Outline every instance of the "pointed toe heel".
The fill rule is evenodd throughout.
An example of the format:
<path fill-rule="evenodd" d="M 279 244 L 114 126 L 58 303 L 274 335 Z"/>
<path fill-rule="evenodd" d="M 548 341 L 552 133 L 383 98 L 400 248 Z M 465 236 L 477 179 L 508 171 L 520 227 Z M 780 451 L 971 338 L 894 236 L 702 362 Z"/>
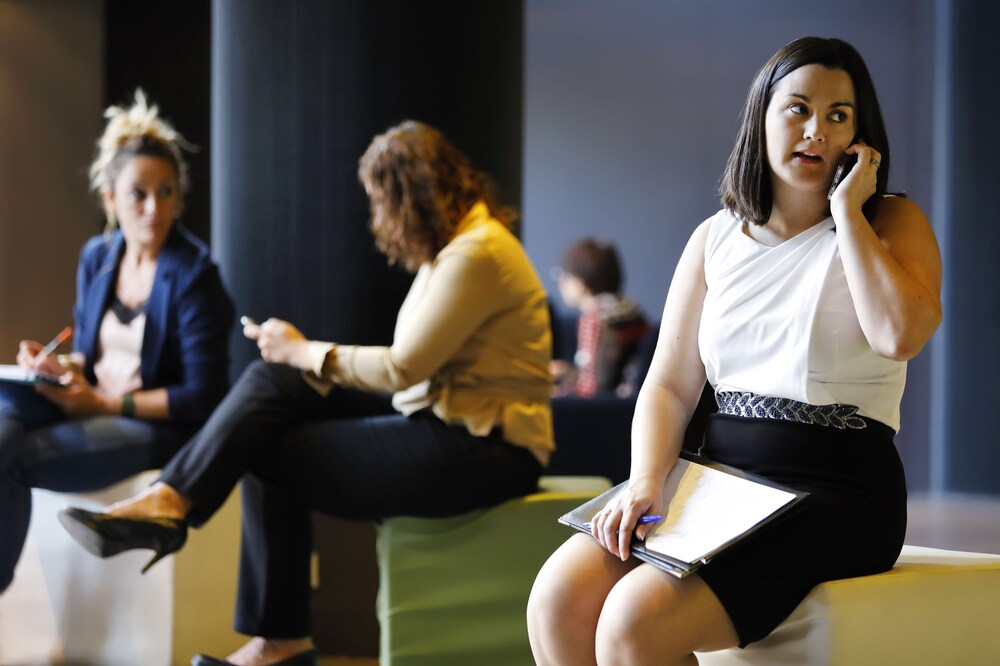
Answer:
<path fill-rule="evenodd" d="M 184 520 L 165 518 L 119 518 L 70 506 L 58 512 L 58 519 L 73 539 L 89 552 L 97 557 L 106 558 L 128 550 L 139 549 L 152 549 L 155 555 L 142 570 L 142 574 L 164 557 L 177 551 L 185 544 L 187 536 L 187 526 Z"/>

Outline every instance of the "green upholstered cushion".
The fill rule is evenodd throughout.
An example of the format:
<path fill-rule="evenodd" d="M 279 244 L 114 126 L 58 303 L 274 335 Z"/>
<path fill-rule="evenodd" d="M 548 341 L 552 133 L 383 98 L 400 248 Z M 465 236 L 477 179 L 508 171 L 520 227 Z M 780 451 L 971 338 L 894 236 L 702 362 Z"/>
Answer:
<path fill-rule="evenodd" d="M 378 612 L 381 630 L 380 666 L 513 666 L 534 664 L 528 644 L 525 615 L 527 599 L 535 576 L 549 555 L 573 533 L 570 529 L 556 522 L 558 517 L 610 487 L 609 480 L 598 477 L 542 477 L 542 492 L 515 499 L 495 507 L 448 518 L 430 519 L 402 517 L 387 520 L 379 527 L 378 550 L 380 577 Z"/>

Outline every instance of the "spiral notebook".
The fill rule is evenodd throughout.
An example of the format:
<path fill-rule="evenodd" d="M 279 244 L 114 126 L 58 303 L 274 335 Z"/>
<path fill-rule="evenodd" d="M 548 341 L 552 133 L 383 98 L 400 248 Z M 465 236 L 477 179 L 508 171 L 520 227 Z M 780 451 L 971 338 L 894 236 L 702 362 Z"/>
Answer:
<path fill-rule="evenodd" d="M 631 554 L 678 577 L 687 576 L 728 548 L 767 526 L 791 510 L 807 497 L 809 493 L 789 488 L 735 468 L 713 462 L 683 451 L 681 457 L 668 475 L 663 488 L 664 518 L 647 537 L 645 542 L 632 539 Z M 559 522 L 589 534 L 590 530 L 584 526 L 616 495 L 628 485 L 626 481 L 559 518 Z"/>

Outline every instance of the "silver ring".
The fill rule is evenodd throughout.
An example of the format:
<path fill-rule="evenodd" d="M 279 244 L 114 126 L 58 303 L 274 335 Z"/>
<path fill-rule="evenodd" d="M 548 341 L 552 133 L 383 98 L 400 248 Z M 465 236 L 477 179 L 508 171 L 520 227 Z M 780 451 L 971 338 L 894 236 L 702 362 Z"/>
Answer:
<path fill-rule="evenodd" d="M 625 529 L 620 529 L 616 531 L 619 533 L 626 533 L 630 531 L 626 529 Z"/>
<path fill-rule="evenodd" d="M 873 166 L 877 169 L 878 169 L 880 165 L 880 161 L 874 158 L 870 158 L 870 164 Z"/>

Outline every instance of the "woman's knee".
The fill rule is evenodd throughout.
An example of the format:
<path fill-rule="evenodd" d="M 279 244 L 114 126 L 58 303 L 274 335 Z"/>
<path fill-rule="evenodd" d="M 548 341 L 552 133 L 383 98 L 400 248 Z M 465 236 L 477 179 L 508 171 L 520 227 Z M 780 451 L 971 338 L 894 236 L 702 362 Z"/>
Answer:
<path fill-rule="evenodd" d="M 238 381 L 241 382 L 248 382 L 271 381 L 276 369 L 280 366 L 276 364 L 268 363 L 259 358 L 250 362 L 245 368 Z"/>
<path fill-rule="evenodd" d="M 248 364 L 230 392 L 230 396 L 236 395 L 240 400 L 251 399 L 281 399 L 293 394 L 302 382 L 301 373 L 298 369 L 282 364 L 266 362 L 260 359 L 256 359 Z"/>
<path fill-rule="evenodd" d="M 529 618 L 543 618 L 559 611 L 558 607 L 572 602 L 572 597 L 576 595 L 575 582 L 576 577 L 573 554 L 576 549 L 573 537 L 557 549 L 548 559 L 537 574 L 529 597 L 528 608 Z"/>
<path fill-rule="evenodd" d="M 645 643 L 651 638 L 645 634 L 647 619 L 643 617 L 640 600 L 632 598 L 632 594 L 627 585 L 622 585 L 610 592 L 603 607 L 596 630 L 595 645 L 597 659 L 599 664 L 637 664 L 644 663 L 640 658 L 646 651 Z M 670 627 L 660 627 L 655 630 L 657 634 L 668 631 Z"/>
<path fill-rule="evenodd" d="M 545 626 L 559 616 L 560 608 L 569 602 L 569 598 L 573 592 L 572 587 L 569 583 L 567 572 L 561 565 L 562 556 L 558 550 L 545 562 L 536 577 L 530 592 L 527 607 L 527 616 L 529 628 Z"/>
<path fill-rule="evenodd" d="M 624 579 L 610 591 L 598 622 L 596 648 L 599 664 L 680 664 L 690 662 L 694 650 L 707 651 L 731 647 L 739 641 L 724 610 L 709 588 L 696 576 L 681 581 L 647 565 Z"/>
<path fill-rule="evenodd" d="M 530 594 L 527 609 L 529 626 L 539 630 L 550 630 L 554 627 L 570 624 L 582 630 L 593 630 L 608 591 L 623 572 L 616 571 L 614 566 L 606 567 L 605 558 L 610 556 L 586 535 L 576 535 L 557 549 L 539 571 Z"/>

